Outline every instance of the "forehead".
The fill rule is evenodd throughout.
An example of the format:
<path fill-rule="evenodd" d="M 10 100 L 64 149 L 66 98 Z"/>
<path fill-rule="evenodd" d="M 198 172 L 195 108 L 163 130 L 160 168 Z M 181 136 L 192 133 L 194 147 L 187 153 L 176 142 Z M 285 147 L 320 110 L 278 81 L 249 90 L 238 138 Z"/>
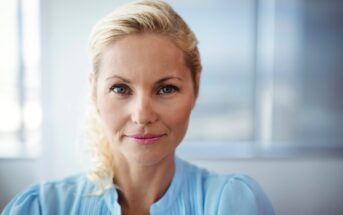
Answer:
<path fill-rule="evenodd" d="M 106 75 L 116 74 L 128 76 L 132 75 L 136 76 L 141 74 L 146 75 L 155 75 L 170 74 L 189 75 L 187 74 L 183 74 L 187 69 L 184 59 L 184 55 L 181 49 L 176 46 L 168 37 L 162 35 L 152 34 L 141 34 L 137 35 L 130 35 L 122 38 L 108 46 L 104 51 L 100 71 Z"/>

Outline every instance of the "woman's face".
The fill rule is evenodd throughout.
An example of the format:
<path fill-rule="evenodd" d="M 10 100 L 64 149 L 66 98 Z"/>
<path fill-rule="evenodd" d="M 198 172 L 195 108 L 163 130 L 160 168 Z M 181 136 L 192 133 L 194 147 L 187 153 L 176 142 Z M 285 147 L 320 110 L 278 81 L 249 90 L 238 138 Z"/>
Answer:
<path fill-rule="evenodd" d="M 186 132 L 191 111 L 196 100 L 191 73 L 184 63 L 183 52 L 164 36 L 153 34 L 127 36 L 117 41 L 105 50 L 96 84 L 97 88 L 95 97 L 95 101 L 103 126 L 106 135 L 113 147 L 115 157 L 120 159 L 124 158 L 129 162 L 136 162 L 147 165 L 155 164 L 166 158 L 173 160 L 175 149 L 183 138 Z"/>

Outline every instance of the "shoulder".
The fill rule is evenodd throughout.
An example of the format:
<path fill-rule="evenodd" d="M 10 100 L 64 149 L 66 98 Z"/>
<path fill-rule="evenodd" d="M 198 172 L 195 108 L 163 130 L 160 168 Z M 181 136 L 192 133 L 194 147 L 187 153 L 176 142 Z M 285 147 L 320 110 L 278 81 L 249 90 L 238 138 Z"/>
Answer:
<path fill-rule="evenodd" d="M 179 166 L 182 166 L 182 170 L 184 177 L 184 185 L 192 196 L 192 198 L 197 199 L 197 205 L 201 207 L 205 214 L 261 214 L 265 215 L 274 214 L 273 209 L 269 200 L 260 185 L 252 178 L 248 176 L 240 174 L 219 174 L 196 166 L 180 159 L 179 161 Z"/>
<path fill-rule="evenodd" d="M 73 204 L 75 200 L 77 195 L 84 193 L 85 189 L 91 191 L 92 188 L 84 189 L 91 186 L 87 179 L 86 175 L 81 174 L 59 180 L 42 182 L 42 183 L 31 186 L 22 192 L 16 195 L 8 204 L 5 208 L 2 214 L 40 214 L 50 208 L 50 206 L 56 206 L 61 208 L 68 207 Z"/>
<path fill-rule="evenodd" d="M 40 214 L 40 205 L 38 197 L 39 195 L 39 185 L 33 185 L 35 186 L 31 186 L 24 191 L 16 195 L 8 204 L 4 209 L 2 213 L 2 215 L 13 214 Z"/>
<path fill-rule="evenodd" d="M 39 185 L 40 193 L 41 197 L 45 197 L 43 199 L 56 197 L 57 198 L 67 198 L 68 196 L 72 196 L 77 194 L 81 194 L 84 190 L 84 189 L 89 187 L 92 184 L 88 180 L 85 174 L 77 174 L 79 175 L 74 175 L 63 179 L 43 182 Z"/>
<path fill-rule="evenodd" d="M 273 209 L 269 200 L 263 190 L 255 180 L 248 176 L 239 174 L 223 175 L 213 173 L 208 176 L 206 182 L 206 207 L 212 211 L 216 211 L 216 214 L 226 214 L 230 213 L 237 214 L 274 214 Z"/>

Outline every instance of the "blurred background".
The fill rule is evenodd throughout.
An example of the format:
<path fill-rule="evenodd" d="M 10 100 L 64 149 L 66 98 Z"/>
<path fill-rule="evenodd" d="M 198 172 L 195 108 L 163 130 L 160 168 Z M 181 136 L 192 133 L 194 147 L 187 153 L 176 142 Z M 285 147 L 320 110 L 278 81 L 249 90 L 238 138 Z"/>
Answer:
<path fill-rule="evenodd" d="M 192 117 L 188 134 L 178 150 L 178 155 L 191 162 L 219 172 L 228 173 L 236 172 L 250 175 L 260 183 L 271 200 L 277 214 L 343 214 L 343 101 L 343 1 L 337 0 L 168 0 L 174 9 L 183 17 L 198 37 L 203 66 L 200 95 Z M 86 50 L 89 33 L 96 21 L 127 1 L 121 0 L 43 0 L 0 0 L 0 212 L 14 195 L 29 185 L 43 180 L 58 179 L 87 169 L 87 155 L 83 156 L 82 123 L 88 102 L 88 90 L 87 81 L 90 65 Z"/>

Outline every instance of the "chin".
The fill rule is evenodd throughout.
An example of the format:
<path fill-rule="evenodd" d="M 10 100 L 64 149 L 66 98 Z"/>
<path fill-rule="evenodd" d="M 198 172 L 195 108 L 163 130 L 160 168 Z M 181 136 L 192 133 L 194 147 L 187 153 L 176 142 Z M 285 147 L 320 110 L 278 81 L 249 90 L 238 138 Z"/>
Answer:
<path fill-rule="evenodd" d="M 143 154 L 141 153 L 130 156 L 130 158 L 127 158 L 133 162 L 134 162 L 143 166 L 154 166 L 159 164 L 163 162 L 173 161 L 174 159 L 174 152 L 170 152 L 172 153 L 168 153 L 162 154 L 164 153 L 158 153 L 154 154 L 146 153 Z"/>

